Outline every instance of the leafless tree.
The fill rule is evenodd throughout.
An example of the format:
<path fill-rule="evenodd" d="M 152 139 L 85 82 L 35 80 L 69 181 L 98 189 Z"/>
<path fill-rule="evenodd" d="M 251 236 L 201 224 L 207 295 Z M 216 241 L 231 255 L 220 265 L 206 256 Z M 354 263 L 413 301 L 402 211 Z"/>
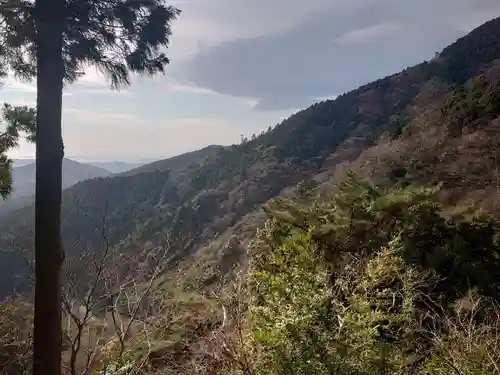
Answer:
<path fill-rule="evenodd" d="M 63 308 L 66 316 L 65 333 L 69 348 L 67 357 L 63 362 L 63 367 L 69 375 L 87 375 L 96 369 L 106 367 L 109 360 L 118 361 L 122 358 L 128 349 L 127 345 L 136 345 L 141 341 L 148 340 L 149 330 L 147 321 L 149 312 L 145 305 L 154 289 L 167 261 L 171 247 L 169 237 L 165 235 L 163 243 L 147 251 L 138 251 L 132 254 L 121 252 L 119 247 L 110 246 L 106 233 L 106 223 L 107 207 L 105 207 L 100 223 L 87 216 L 101 234 L 104 246 L 98 251 L 94 248 L 88 249 L 83 246 L 79 256 L 67 259 L 66 276 L 63 288 Z"/>
<path fill-rule="evenodd" d="M 226 298 L 220 295 L 213 294 L 214 298 L 219 302 L 223 322 L 219 329 L 213 332 L 210 351 L 221 358 L 227 373 L 235 373 L 245 375 L 256 375 L 250 359 L 251 353 L 245 342 L 245 327 L 246 315 L 248 311 L 248 288 L 246 276 L 246 270 L 241 269 L 223 295 L 230 297 Z"/>
<path fill-rule="evenodd" d="M 93 216 L 86 213 L 83 207 L 78 206 L 80 213 L 90 220 L 102 239 L 102 246 L 96 247 L 95 243 L 90 245 L 82 241 L 76 244 L 76 248 L 67 252 L 62 289 L 63 329 L 63 372 L 72 375 L 88 375 L 99 369 L 103 370 L 111 362 L 118 362 L 126 355 L 128 350 L 142 344 L 151 349 L 149 337 L 155 328 L 149 322 L 153 315 L 163 314 L 162 307 L 157 303 L 150 303 L 153 299 L 161 275 L 171 255 L 172 243 L 168 234 L 163 235 L 163 242 L 147 249 L 139 249 L 135 252 L 124 252 L 121 248 L 110 243 L 106 231 L 107 203 L 98 221 Z M 34 269 L 33 252 L 27 250 L 24 254 L 25 261 L 32 274 Z M 138 363 L 135 370 L 145 363 Z"/>

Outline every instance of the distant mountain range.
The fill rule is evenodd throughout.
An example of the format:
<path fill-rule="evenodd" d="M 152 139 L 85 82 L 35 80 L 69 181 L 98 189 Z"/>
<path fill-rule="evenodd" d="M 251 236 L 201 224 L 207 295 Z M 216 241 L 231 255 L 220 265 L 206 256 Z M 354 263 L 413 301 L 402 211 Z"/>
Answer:
<path fill-rule="evenodd" d="M 0 201 L 0 215 L 2 215 L 32 203 L 34 199 L 35 179 L 36 163 L 28 159 L 16 159 L 14 162 L 14 168 L 12 169 L 13 185 L 13 190 L 11 196 L 5 201 Z M 112 174 L 112 171 L 97 166 L 81 163 L 65 158 L 63 161 L 63 178 L 62 185 L 63 189 L 67 188 L 81 181 L 98 177 L 104 177 Z M 28 163 L 23 163 L 28 160 Z"/>
<path fill-rule="evenodd" d="M 113 161 L 111 162 L 87 162 L 86 164 L 100 168 L 106 169 L 107 170 L 114 174 L 115 173 L 122 173 L 133 169 L 139 167 L 143 165 L 143 163 L 130 163 L 119 161 Z"/>
<path fill-rule="evenodd" d="M 82 164 L 93 166 L 104 169 L 112 173 L 121 173 L 141 166 L 146 163 L 131 163 L 120 161 L 98 162 L 86 162 L 79 162 Z M 34 163 L 36 159 L 31 159 L 25 158 L 27 159 L 13 159 L 13 167 L 20 167 Z M 67 160 L 72 160 L 68 158 Z"/>
<path fill-rule="evenodd" d="M 169 170 L 175 171 L 180 169 L 181 170 L 192 164 L 197 165 L 204 157 L 212 157 L 223 147 L 212 145 L 201 150 L 190 152 L 170 158 L 153 162 L 148 164 L 138 163 L 131 163 L 119 161 L 101 162 L 89 162 L 83 163 L 72 160 L 68 158 L 64 158 L 63 163 L 63 180 L 62 185 L 63 189 L 69 188 L 79 182 L 99 177 L 105 177 L 111 175 L 118 175 L 127 176 L 155 171 L 162 172 Z M 35 176 L 36 164 L 34 159 L 13 159 L 13 168 L 12 172 L 13 180 L 13 191 L 10 197 L 5 201 L 0 200 L 0 216 L 1 216 L 34 203 Z"/>
<path fill-rule="evenodd" d="M 12 164 L 14 168 L 17 167 L 19 167 L 34 163 L 35 159 L 12 159 Z"/>

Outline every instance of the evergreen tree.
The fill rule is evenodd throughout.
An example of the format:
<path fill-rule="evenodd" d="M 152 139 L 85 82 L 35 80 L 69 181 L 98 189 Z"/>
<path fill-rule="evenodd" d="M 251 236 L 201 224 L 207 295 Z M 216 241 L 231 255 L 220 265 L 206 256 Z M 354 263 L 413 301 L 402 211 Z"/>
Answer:
<path fill-rule="evenodd" d="M 171 22 L 179 15 L 179 9 L 166 5 L 160 0 L 37 0 L 7 0 L 0 8 L 2 26 L 0 43 L 3 59 L 20 78 L 37 78 L 36 155 L 35 232 L 35 274 L 36 278 L 34 332 L 34 374 L 52 375 L 61 373 L 61 272 L 64 256 L 61 240 L 61 199 L 62 161 L 64 153 L 61 129 L 62 96 L 64 83 L 70 83 L 76 80 L 88 66 L 94 66 L 108 78 L 112 87 L 117 88 L 130 84 L 130 73 L 153 75 L 164 72 L 169 60 L 162 50 L 168 46 L 171 33 Z"/>
<path fill-rule="evenodd" d="M 32 142 L 34 141 L 35 131 L 35 113 L 34 109 L 23 106 L 12 106 L 8 104 L 4 104 L 3 112 L 3 116 L 5 123 L 5 130 L 0 135 L 0 195 L 4 200 L 9 196 L 12 190 L 12 177 L 11 172 L 12 162 L 6 153 L 11 149 L 17 147 L 22 134 L 25 134 L 27 139 Z"/>

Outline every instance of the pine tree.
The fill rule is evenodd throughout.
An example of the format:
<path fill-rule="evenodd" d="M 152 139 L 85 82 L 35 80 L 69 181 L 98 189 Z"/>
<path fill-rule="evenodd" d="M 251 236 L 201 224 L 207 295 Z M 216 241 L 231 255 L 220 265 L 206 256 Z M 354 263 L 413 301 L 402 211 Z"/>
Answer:
<path fill-rule="evenodd" d="M 5 103 L 2 111 L 3 115 L 5 130 L 0 135 L 0 198 L 7 199 L 12 190 L 12 175 L 11 173 L 12 163 L 7 154 L 9 150 L 18 146 L 20 138 L 25 134 L 27 140 L 34 142 L 35 134 L 35 113 L 34 109 L 24 106 L 12 106 Z"/>
<path fill-rule="evenodd" d="M 117 89 L 130 83 L 130 75 L 134 73 L 153 75 L 164 72 L 169 60 L 162 50 L 168 46 L 171 33 L 171 23 L 179 15 L 179 9 L 165 5 L 162 0 L 35 0 L 6 0 L 0 7 L 1 28 L 0 50 L 2 58 L 20 78 L 37 78 L 36 156 L 35 227 L 35 268 L 34 375 L 52 375 L 61 373 L 61 301 L 60 280 L 64 255 L 61 240 L 61 198 L 62 162 L 64 151 L 61 130 L 62 96 L 64 83 L 71 83 L 83 74 L 85 67 L 94 66 L 108 78 L 112 87 Z"/>

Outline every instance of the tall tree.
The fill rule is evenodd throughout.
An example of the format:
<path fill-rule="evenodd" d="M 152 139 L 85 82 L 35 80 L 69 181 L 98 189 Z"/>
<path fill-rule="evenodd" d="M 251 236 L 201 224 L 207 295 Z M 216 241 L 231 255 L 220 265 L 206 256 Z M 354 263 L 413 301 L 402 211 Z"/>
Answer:
<path fill-rule="evenodd" d="M 130 84 L 130 75 L 135 73 L 153 75 L 164 72 L 169 60 L 164 51 L 168 47 L 171 34 L 171 23 L 179 14 L 180 10 L 165 4 L 163 0 L 35 0 L 35 4 L 30 0 L 5 0 L 0 9 L 3 31 L 2 35 L 3 57 L 20 77 L 37 77 L 36 182 L 35 201 L 35 268 L 34 375 L 50 375 L 59 374 L 61 370 L 61 299 L 60 280 L 64 256 L 61 239 L 60 223 L 62 161 L 64 153 L 61 127 L 62 97 L 64 82 L 73 82 L 90 66 L 94 66 L 108 78 L 113 89 Z"/>

